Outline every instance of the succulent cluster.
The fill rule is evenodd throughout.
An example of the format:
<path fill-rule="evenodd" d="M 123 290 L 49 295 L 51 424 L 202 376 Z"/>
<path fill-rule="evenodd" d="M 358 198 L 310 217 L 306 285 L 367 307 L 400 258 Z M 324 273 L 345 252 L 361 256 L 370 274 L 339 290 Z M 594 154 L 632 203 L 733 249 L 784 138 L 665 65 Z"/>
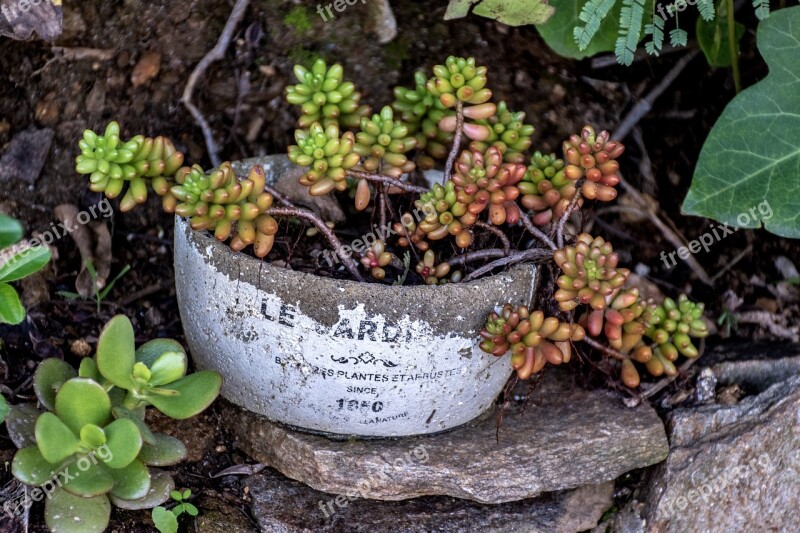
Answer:
<path fill-rule="evenodd" d="M 676 301 L 667 297 L 659 305 L 649 309 L 645 318 L 648 327 L 645 333 L 654 342 L 653 353 L 653 361 L 648 363 L 648 370 L 654 375 L 674 375 L 675 371 L 673 362 L 681 355 L 690 358 L 698 357 L 699 353 L 698 348 L 692 343 L 692 338 L 705 338 L 708 334 L 708 328 L 702 319 L 704 307 L 702 303 L 698 304 L 691 301 L 682 293 Z"/>
<path fill-rule="evenodd" d="M 476 218 L 468 213 L 466 205 L 458 201 L 454 183 L 451 179 L 443 186 L 437 183 L 429 192 L 422 194 L 416 202 L 416 207 L 426 214 L 414 231 L 418 231 L 428 239 L 434 241 L 442 239 L 449 235 L 453 235 L 458 246 L 464 248 L 471 245 L 473 236 L 468 227 L 475 223 Z M 409 240 L 414 241 L 413 235 Z"/>
<path fill-rule="evenodd" d="M 385 244 L 382 240 L 376 240 L 366 251 L 361 258 L 361 262 L 365 268 L 370 269 L 370 273 L 372 277 L 378 280 L 384 279 L 386 274 L 383 268 L 390 264 L 393 258 L 392 254 L 386 251 Z"/>
<path fill-rule="evenodd" d="M 457 270 L 451 272 L 451 264 L 444 262 L 436 264 L 436 258 L 435 253 L 431 250 L 427 250 L 424 255 L 422 261 L 417 264 L 416 269 L 417 273 L 421 276 L 427 285 L 441 285 L 449 283 L 456 283 L 460 281 L 462 277 L 461 271 Z"/>
<path fill-rule="evenodd" d="M 577 243 L 554 252 L 554 260 L 564 273 L 557 280 L 558 289 L 554 296 L 562 311 L 571 311 L 581 304 L 588 304 L 593 309 L 604 309 L 607 303 L 607 299 L 623 286 L 630 272 L 623 268 L 617 268 L 618 258 L 611 244 L 599 237 L 593 238 L 590 234 L 583 233 L 577 237 Z"/>
<path fill-rule="evenodd" d="M 295 65 L 294 72 L 299 84 L 287 87 L 286 96 L 288 102 L 301 107 L 302 113 L 298 123 L 301 128 L 307 128 L 317 121 L 326 126 L 333 124 L 341 125 L 347 127 L 357 127 L 361 118 L 369 114 L 369 107 L 365 105 L 360 105 L 361 94 L 356 91 L 353 82 L 343 81 L 343 67 L 339 64 L 335 64 L 328 68 L 326 62 L 320 58 L 315 61 L 310 70 L 300 65 Z"/>
<path fill-rule="evenodd" d="M 139 135 L 125 142 L 120 139 L 120 125 L 116 122 L 110 122 L 102 136 L 90 130 L 85 130 L 82 138 L 79 142 L 80 154 L 76 159 L 76 171 L 80 174 L 89 174 L 90 190 L 97 192 L 102 192 L 110 199 L 116 198 L 125 191 L 120 204 L 120 209 L 125 212 L 146 201 L 148 193 L 148 180 L 159 195 L 164 196 L 168 190 L 167 179 L 181 167 L 184 157 L 182 153 L 178 151 L 170 140 L 164 137 L 149 138 Z"/>
<path fill-rule="evenodd" d="M 278 227 L 276 220 L 267 213 L 273 202 L 271 194 L 264 192 L 265 176 L 263 168 L 257 165 L 252 167 L 247 178 L 239 181 L 229 163 L 225 163 L 207 175 L 198 165 L 182 168 L 175 176 L 177 184 L 170 189 L 170 193 L 179 201 L 175 209 L 176 214 L 185 217 L 190 217 L 190 226 L 196 230 L 210 230 L 218 240 L 223 241 L 233 236 L 230 247 L 238 251 L 252 244 L 257 257 L 265 257 L 271 250 Z"/>
<path fill-rule="evenodd" d="M 491 146 L 497 146 L 503 154 L 504 161 L 511 163 L 523 163 L 525 159 L 524 153 L 532 144 L 531 137 L 536 129 L 532 125 L 524 124 L 525 112 L 511 112 L 504 101 L 500 101 L 497 105 L 495 114 L 487 119 L 476 120 L 476 124 L 485 126 L 489 128 L 489 136 L 483 141 L 473 141 L 470 145 L 470 150 L 484 152 Z M 469 107 L 464 113 L 470 112 Z"/>
<path fill-rule="evenodd" d="M 444 65 L 437 65 L 433 67 L 434 77 L 427 82 L 426 86 L 430 94 L 438 98 L 445 108 L 452 108 L 459 102 L 472 105 L 483 104 L 489 101 L 492 95 L 491 90 L 486 87 L 487 79 L 487 68 L 483 66 L 477 66 L 473 57 L 467 59 L 450 56 L 446 60 Z"/>
<path fill-rule="evenodd" d="M 334 190 L 344 191 L 347 187 L 346 171 L 354 167 L 360 161 L 360 156 L 353 151 L 355 146 L 355 135 L 351 132 L 345 132 L 340 137 L 339 126 L 334 122 L 324 128 L 316 121 L 307 130 L 301 129 L 295 130 L 295 139 L 298 145 L 293 145 L 288 148 L 288 156 L 291 161 L 301 167 L 311 167 L 300 179 L 300 183 L 309 187 L 310 195 L 325 195 Z"/>
<path fill-rule="evenodd" d="M 555 365 L 568 362 L 571 358 L 572 348 L 570 343 L 582 340 L 586 334 L 580 325 L 562 322 L 556 317 L 545 317 L 542 311 L 530 312 L 526 306 L 515 307 L 507 303 L 499 313 L 490 313 L 480 335 L 484 339 L 479 346 L 484 352 L 500 357 L 511 351 L 511 364 L 520 379 L 526 379 L 538 372 L 548 363 Z"/>
<path fill-rule="evenodd" d="M 591 126 L 585 126 L 582 130 L 581 135 L 572 135 L 569 140 L 563 142 L 564 159 L 568 162 L 565 171 L 567 178 L 574 180 L 586 177 L 581 189 L 583 196 L 591 200 L 609 201 L 614 199 L 617 193 L 615 187 L 619 182 L 619 165 L 616 159 L 624 152 L 624 146 L 616 141 L 610 141 L 610 135 L 608 131 L 603 131 L 597 134 Z"/>
<path fill-rule="evenodd" d="M 409 135 L 409 128 L 403 122 L 394 120 L 394 115 L 391 107 L 387 106 L 382 109 L 380 114 L 375 114 L 371 119 L 363 117 L 360 124 L 361 131 L 356 134 L 356 143 L 353 151 L 363 158 L 361 165 L 367 172 L 376 172 L 394 177 L 398 177 L 413 170 L 415 166 L 413 162 L 409 160 L 405 154 L 416 146 L 416 138 Z"/>
<path fill-rule="evenodd" d="M 558 219 L 564 214 L 576 192 L 575 182 L 567 178 L 565 174 L 565 163 L 554 154 L 545 155 L 538 151 L 533 154 L 522 182 L 517 185 L 522 195 L 520 202 L 524 207 L 533 211 L 532 220 L 535 225 L 546 225 L 554 219 Z M 583 199 L 578 199 L 579 207 Z"/>
<path fill-rule="evenodd" d="M 127 318 L 120 315 L 112 319 L 101 332 L 96 357 L 84 359 L 77 372 L 61 359 L 47 359 L 40 364 L 34 376 L 34 388 L 38 401 L 47 411 L 39 412 L 34 405 L 13 406 L 8 419 L 9 434 L 19 449 L 11 465 L 13 475 L 22 482 L 48 494 L 45 504 L 45 521 L 52 531 L 81 533 L 104 530 L 108 522 L 112 503 L 123 509 L 148 509 L 166 501 L 174 485 L 171 476 L 159 468 L 176 464 L 186 457 L 186 448 L 180 440 L 170 436 L 152 432 L 145 423 L 145 408 L 150 405 L 175 420 L 189 418 L 206 409 L 220 392 L 221 376 L 210 370 L 187 375 L 187 357 L 180 343 L 167 339 L 153 340 L 135 349 L 133 328 Z"/>

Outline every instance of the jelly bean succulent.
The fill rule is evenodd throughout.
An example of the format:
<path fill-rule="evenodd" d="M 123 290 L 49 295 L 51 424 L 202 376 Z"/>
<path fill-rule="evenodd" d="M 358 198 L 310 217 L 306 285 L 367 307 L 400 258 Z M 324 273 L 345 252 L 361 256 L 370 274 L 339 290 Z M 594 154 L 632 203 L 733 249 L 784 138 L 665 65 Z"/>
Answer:
<path fill-rule="evenodd" d="M 34 405 L 12 406 L 8 422 L 9 434 L 18 448 L 11 465 L 13 475 L 22 482 L 33 487 L 33 493 L 45 494 L 45 521 L 52 532 L 81 533 L 104 531 L 108 523 L 112 503 L 123 509 L 148 509 L 165 502 L 174 486 L 171 476 L 158 468 L 176 464 L 186 457 L 186 447 L 179 439 L 151 431 L 145 421 L 145 407 L 151 406 L 174 419 L 190 418 L 207 408 L 220 392 L 221 378 L 217 372 L 207 371 L 186 375 L 187 357 L 180 343 L 167 339 L 155 339 L 135 349 L 133 328 L 129 320 L 121 315 L 112 319 L 101 332 L 95 357 L 83 359 L 78 371 L 61 359 L 45 359 L 34 374 L 34 391 L 45 412 L 39 412 Z"/>
<path fill-rule="evenodd" d="M 257 165 L 237 176 L 229 162 L 207 171 L 196 165 L 182 167 L 183 157 L 168 139 L 137 136 L 122 142 L 119 127 L 113 122 L 102 136 L 89 131 L 83 136 L 76 169 L 89 177 L 90 187 L 112 197 L 122 194 L 126 180 L 130 185 L 121 203 L 126 210 L 145 200 L 148 187 L 161 196 L 165 211 L 189 218 L 192 229 L 211 232 L 238 252 L 252 246 L 254 256 L 280 260 L 302 269 L 315 268 L 335 277 L 348 276 L 357 281 L 401 285 L 463 283 L 525 261 L 552 262 L 552 279 L 544 275 L 536 296 L 542 310 L 527 310 L 528 301 L 511 302 L 488 316 L 480 347 L 498 357 L 510 352 L 510 364 L 520 378 L 528 378 L 546 366 L 569 361 L 578 341 L 594 356 L 615 365 L 624 384 L 638 388 L 642 367 L 652 376 L 674 374 L 676 356 L 690 357 L 700 350 L 693 339 L 703 338 L 701 311 L 680 299 L 674 304 L 642 300 L 609 241 L 577 231 L 582 208 L 614 200 L 621 180 L 618 161 L 625 147 L 606 132 L 587 125 L 563 141 L 560 153 L 545 153 L 532 145 L 533 125 L 525 123 L 525 111 L 514 111 L 504 102 L 493 103 L 487 68 L 472 58 L 450 56 L 430 71 L 416 71 L 412 86 L 394 88 L 394 102 L 372 115 L 353 83 L 346 81 L 343 66 L 319 59 L 309 66 L 294 66 L 297 84 L 286 87 L 286 101 L 298 108 L 298 123 L 287 158 L 301 169 L 298 182 L 312 196 L 329 195 L 341 204 L 348 222 L 331 225 L 317 213 L 294 204 L 305 200 L 280 194 Z M 300 238 L 323 240 L 338 259 L 325 267 L 318 259 L 319 242 L 273 247 L 281 227 L 292 228 L 305 225 Z M 361 226 L 379 237 L 354 257 L 340 240 Z M 130 383 L 151 383 L 146 372 L 139 367 Z"/>

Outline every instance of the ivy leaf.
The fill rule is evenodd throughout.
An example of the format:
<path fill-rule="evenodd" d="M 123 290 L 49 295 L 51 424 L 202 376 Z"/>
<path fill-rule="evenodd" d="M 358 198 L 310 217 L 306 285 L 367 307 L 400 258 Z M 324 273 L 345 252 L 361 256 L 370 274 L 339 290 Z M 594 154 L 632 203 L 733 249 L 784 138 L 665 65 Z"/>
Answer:
<path fill-rule="evenodd" d="M 720 0 L 716 8 L 716 16 L 708 22 L 702 18 L 697 18 L 696 31 L 698 43 L 709 64 L 714 67 L 727 67 L 731 65 L 731 60 L 728 39 L 727 4 L 726 0 Z M 737 49 L 739 41 L 745 32 L 745 25 L 735 22 L 735 30 Z"/>
<path fill-rule="evenodd" d="M 682 207 L 683 212 L 690 215 L 704 216 L 732 226 L 754 228 L 764 225 L 767 230 L 783 237 L 800 238 L 800 135 L 800 72 L 800 6 L 780 10 L 780 16 L 771 16 L 760 23 L 757 32 L 758 49 L 768 65 L 769 73 L 764 79 L 739 94 L 728 104 L 707 138 L 697 163 L 691 187 Z"/>
<path fill-rule="evenodd" d="M 552 16 L 555 10 L 546 0 L 451 0 L 444 17 L 447 20 L 465 17 L 469 12 L 470 8 L 474 5 L 474 14 L 492 19 L 511 26 L 517 26 L 544 23 Z"/>

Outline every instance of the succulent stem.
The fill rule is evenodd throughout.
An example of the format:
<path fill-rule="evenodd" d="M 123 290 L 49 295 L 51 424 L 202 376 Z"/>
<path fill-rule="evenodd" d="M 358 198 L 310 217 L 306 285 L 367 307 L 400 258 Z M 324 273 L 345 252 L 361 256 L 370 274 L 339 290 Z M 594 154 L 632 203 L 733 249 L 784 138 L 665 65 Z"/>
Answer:
<path fill-rule="evenodd" d="M 551 238 L 547 236 L 544 232 L 534 226 L 529 217 L 524 213 L 520 213 L 520 220 L 523 224 L 528 232 L 548 246 L 551 250 L 555 250 L 558 248 Z"/>
<path fill-rule="evenodd" d="M 346 172 L 350 176 L 365 179 L 368 181 L 375 183 L 387 184 L 409 192 L 422 194 L 429 191 L 427 188 L 411 184 L 389 176 L 379 174 L 375 174 L 365 171 L 351 169 Z"/>
<path fill-rule="evenodd" d="M 464 119 L 463 108 L 463 103 L 459 100 L 456 104 L 456 126 L 454 134 L 454 138 L 452 147 L 447 159 L 444 171 L 442 184 L 449 180 L 455 160 L 458 154 L 463 132 Z"/>

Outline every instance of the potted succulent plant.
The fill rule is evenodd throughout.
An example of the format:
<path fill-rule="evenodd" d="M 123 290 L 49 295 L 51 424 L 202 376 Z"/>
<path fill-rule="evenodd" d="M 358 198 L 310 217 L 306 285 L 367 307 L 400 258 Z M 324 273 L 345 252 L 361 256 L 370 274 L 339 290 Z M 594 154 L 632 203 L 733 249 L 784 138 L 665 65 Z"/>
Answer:
<path fill-rule="evenodd" d="M 689 336 L 703 337 L 702 309 L 687 301 L 643 302 L 635 288 L 626 288 L 628 271 L 619 267 L 610 244 L 587 235 L 569 237 L 565 224 L 586 200 L 609 201 L 615 198 L 622 145 L 588 126 L 563 143 L 563 160 L 552 154 L 526 155 L 534 128 L 504 103 L 492 104 L 486 68 L 469 59 L 450 57 L 429 76 L 417 72 L 414 88 L 395 88 L 395 102 L 372 115 L 352 83 L 344 80 L 342 67 L 317 60 L 310 69 L 294 67 L 299 83 L 287 88 L 287 100 L 302 110 L 289 155 L 225 164 L 206 173 L 200 166 L 182 167 L 183 155 L 164 137 L 121 140 L 119 126 L 112 122 L 102 135 L 87 130 L 81 142 L 76 171 L 89 175 L 90 187 L 120 201 L 123 212 L 146 201 L 149 188 L 161 197 L 165 211 L 176 214 L 175 248 L 176 282 L 183 323 L 192 355 L 200 367 L 218 370 L 226 377 L 222 396 L 271 419 L 312 431 L 361 436 L 405 436 L 442 431 L 471 420 L 490 406 L 514 369 L 525 380 L 548 363 L 557 364 L 570 360 L 573 343 L 585 339 L 617 364 L 624 382 L 634 388 L 640 383 L 635 363 L 645 364 L 652 375 L 674 374 L 677 355 L 696 356 Z M 339 200 L 346 213 L 342 220 L 326 220 L 312 199 L 328 196 Z M 562 271 L 555 293 L 548 270 L 534 264 L 554 261 Z M 427 180 L 421 171 L 442 167 L 441 182 Z M 291 179 L 303 186 L 287 189 Z"/>

